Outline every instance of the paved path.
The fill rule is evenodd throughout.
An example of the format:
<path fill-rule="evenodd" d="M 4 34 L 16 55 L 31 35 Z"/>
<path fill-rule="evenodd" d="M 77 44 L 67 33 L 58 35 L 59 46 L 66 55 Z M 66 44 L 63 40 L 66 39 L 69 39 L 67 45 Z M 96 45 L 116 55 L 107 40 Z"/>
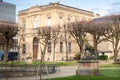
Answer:
<path fill-rule="evenodd" d="M 73 67 L 69 66 L 71 67 L 60 67 L 60 70 L 53 74 L 51 74 L 48 76 L 51 78 L 60 77 L 64 77 L 68 76 L 75 75 L 77 67 L 78 66 L 71 66 Z M 34 77 L 22 77 L 12 78 L 6 79 L 9 80 L 36 80 L 36 76 L 32 76 Z M 43 78 L 46 79 L 49 77 L 46 75 L 43 75 Z M 5 78 L 0 78 L 0 80 L 6 80 Z M 39 80 L 39 75 L 38 78 Z"/>
<path fill-rule="evenodd" d="M 60 71 L 55 72 L 57 73 L 51 74 L 49 76 L 50 78 L 61 77 L 71 76 L 76 74 L 76 72 L 77 66 L 70 66 L 68 67 L 60 67 Z M 9 80 L 34 80 L 39 79 L 39 75 L 37 79 L 36 76 L 32 76 L 34 77 L 22 77 L 12 78 L 6 79 Z M 99 68 L 102 69 L 120 69 L 120 68 Z M 43 78 L 46 79 L 49 77 L 47 75 L 43 75 Z M 1 77 L 0 80 L 6 80 L 5 78 L 2 79 Z"/>

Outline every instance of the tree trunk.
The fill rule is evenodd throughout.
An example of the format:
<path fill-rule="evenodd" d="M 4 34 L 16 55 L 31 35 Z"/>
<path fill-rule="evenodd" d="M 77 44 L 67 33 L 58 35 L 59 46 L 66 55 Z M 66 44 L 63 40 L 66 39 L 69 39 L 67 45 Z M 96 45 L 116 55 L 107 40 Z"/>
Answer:
<path fill-rule="evenodd" d="M 98 55 L 97 50 L 97 41 L 95 37 L 94 38 L 93 42 L 94 46 L 94 54 L 96 58 L 98 58 L 97 53 Z"/>
<path fill-rule="evenodd" d="M 68 61 L 68 56 L 67 45 L 67 41 L 65 41 L 66 49 L 66 61 Z"/>
<path fill-rule="evenodd" d="M 65 41 L 66 51 L 66 61 L 68 61 L 68 53 L 67 42 L 67 34 L 66 27 L 64 27 L 65 31 L 65 35 L 64 33 L 65 37 Z"/>
<path fill-rule="evenodd" d="M 18 47 L 18 59 L 20 62 L 20 47 Z"/>
<path fill-rule="evenodd" d="M 79 44 L 80 48 L 80 54 L 81 54 L 80 58 L 82 58 L 84 55 L 83 45 L 83 41 L 81 36 L 80 42 L 80 46 Z"/>
<path fill-rule="evenodd" d="M 119 42 L 115 41 L 117 42 L 114 42 L 112 43 L 114 55 L 114 62 L 117 62 L 118 52 L 119 54 L 119 47 L 118 49 L 119 45 Z"/>
<path fill-rule="evenodd" d="M 43 64 L 42 53 L 41 55 L 40 66 L 40 80 L 42 80 L 42 71 L 43 73 L 42 68 Z"/>
<path fill-rule="evenodd" d="M 9 45 L 8 47 L 8 42 L 4 44 L 4 62 L 7 62 L 8 58 L 8 49 Z"/>
<path fill-rule="evenodd" d="M 114 51 L 114 62 L 117 62 L 117 59 L 118 53 L 116 49 Z"/>
<path fill-rule="evenodd" d="M 55 43 L 54 45 L 53 56 L 53 63 L 55 60 Z"/>

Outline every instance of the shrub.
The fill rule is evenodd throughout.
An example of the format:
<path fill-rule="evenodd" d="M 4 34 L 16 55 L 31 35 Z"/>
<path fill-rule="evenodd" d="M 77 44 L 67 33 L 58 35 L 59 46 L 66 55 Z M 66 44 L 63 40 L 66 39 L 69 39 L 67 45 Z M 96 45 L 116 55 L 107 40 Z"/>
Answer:
<path fill-rule="evenodd" d="M 75 60 L 80 60 L 80 53 L 76 53 L 78 54 L 75 54 Z"/>
<path fill-rule="evenodd" d="M 99 58 L 101 60 L 107 60 L 108 58 L 108 56 L 106 55 L 100 55 Z"/>

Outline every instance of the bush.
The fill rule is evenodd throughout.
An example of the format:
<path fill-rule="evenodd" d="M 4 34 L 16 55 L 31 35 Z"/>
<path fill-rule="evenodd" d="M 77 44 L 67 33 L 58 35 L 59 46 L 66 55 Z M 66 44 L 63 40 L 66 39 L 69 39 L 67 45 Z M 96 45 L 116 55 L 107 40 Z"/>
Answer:
<path fill-rule="evenodd" d="M 99 58 L 101 60 L 107 60 L 108 58 L 108 56 L 106 55 L 100 55 Z"/>
<path fill-rule="evenodd" d="M 75 54 L 75 60 L 80 60 L 80 53 L 76 53 L 78 54 Z"/>

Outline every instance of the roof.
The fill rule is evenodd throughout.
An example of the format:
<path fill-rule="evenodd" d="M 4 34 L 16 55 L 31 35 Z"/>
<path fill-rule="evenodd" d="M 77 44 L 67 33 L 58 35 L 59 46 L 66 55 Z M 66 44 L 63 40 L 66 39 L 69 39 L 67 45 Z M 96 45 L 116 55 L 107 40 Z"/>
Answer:
<path fill-rule="evenodd" d="M 27 11 L 28 10 L 32 9 L 33 8 L 38 8 L 42 10 L 45 10 L 53 7 L 57 7 L 58 9 L 58 7 L 67 9 L 65 8 L 67 8 L 71 10 L 78 11 L 82 13 L 86 13 L 92 15 L 94 15 L 92 11 L 89 11 L 77 8 L 65 5 L 61 4 L 58 2 L 56 3 L 49 3 L 48 5 L 44 5 L 38 6 L 39 5 L 33 6 L 31 7 L 21 11 L 19 11 L 19 13 L 23 13 Z"/>

